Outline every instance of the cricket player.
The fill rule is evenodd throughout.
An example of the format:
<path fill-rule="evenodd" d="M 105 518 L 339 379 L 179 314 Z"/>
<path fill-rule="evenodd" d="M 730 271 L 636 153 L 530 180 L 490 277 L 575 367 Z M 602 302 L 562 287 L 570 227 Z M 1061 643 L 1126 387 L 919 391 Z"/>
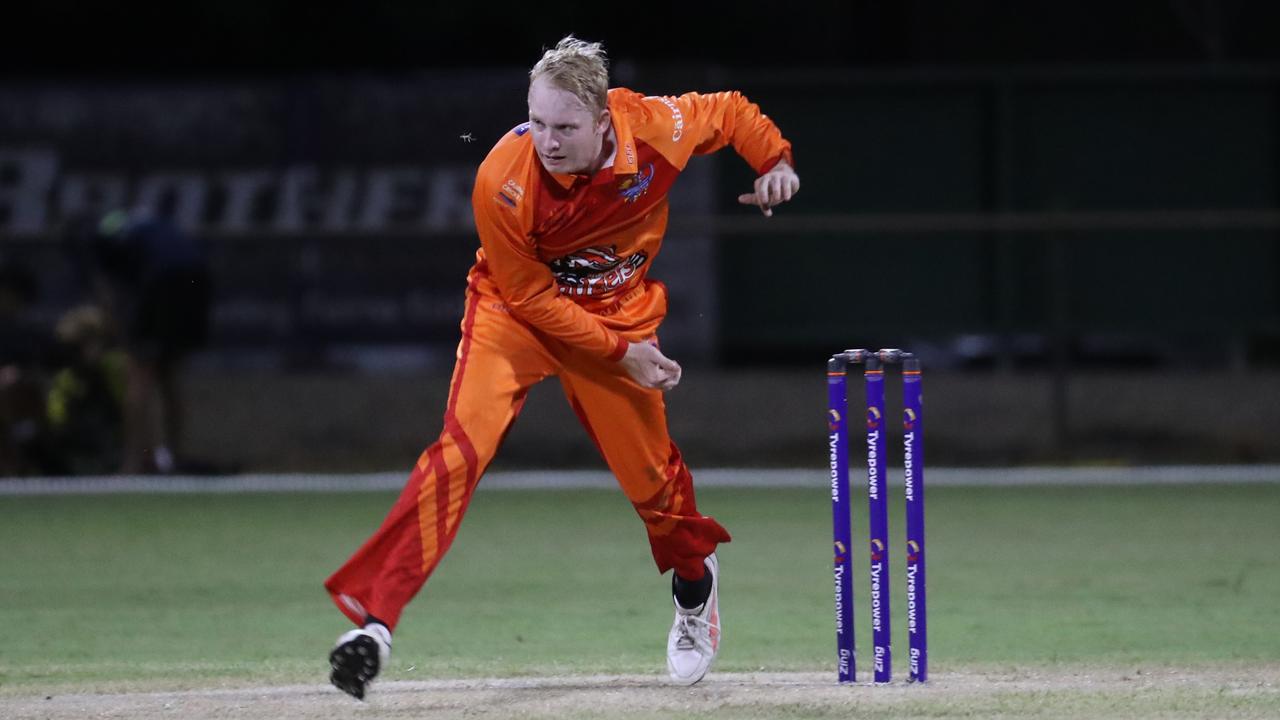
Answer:
<path fill-rule="evenodd" d="M 325 584 L 335 603 L 358 627 L 341 636 L 330 656 L 333 684 L 358 699 L 389 659 L 392 634 L 403 611 L 448 551 L 475 488 L 534 384 L 557 375 L 569 402 L 645 526 L 653 557 L 661 574 L 672 569 L 675 618 L 668 635 L 667 668 L 675 683 L 692 684 L 704 677 L 720 646 L 717 544 L 731 540 L 727 530 L 697 509 L 691 475 L 668 432 L 663 393 L 679 385 L 682 367 L 659 349 L 656 332 L 668 309 L 665 285 L 646 277 L 667 227 L 668 191 L 691 158 L 730 146 L 758 172 L 753 191 L 737 198 L 770 216 L 775 205 L 790 200 L 799 188 L 789 144 L 758 107 L 736 92 L 649 98 L 623 88 L 608 89 L 607 59 L 601 45 L 567 37 L 543 55 L 530 72 L 528 120 L 501 137 L 478 169 L 472 200 L 480 247 L 468 276 L 462 332 L 440 437 L 420 456 L 399 498 L 380 527 Z"/>

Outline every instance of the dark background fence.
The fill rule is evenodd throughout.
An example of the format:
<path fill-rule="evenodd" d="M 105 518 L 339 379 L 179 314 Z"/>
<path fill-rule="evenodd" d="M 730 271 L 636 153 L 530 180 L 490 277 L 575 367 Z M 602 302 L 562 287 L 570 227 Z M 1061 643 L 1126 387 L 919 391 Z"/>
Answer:
<path fill-rule="evenodd" d="M 833 343 L 878 338 L 944 344 L 957 336 L 993 334 L 992 349 L 1032 354 L 1063 333 L 1080 349 L 1174 360 L 1187 342 L 1229 347 L 1236 362 L 1274 363 L 1280 326 L 1280 70 L 1261 66 L 1204 69 L 1182 67 L 897 72 L 827 71 L 802 75 L 713 71 L 676 77 L 632 70 L 633 84 L 659 92 L 738 87 L 768 110 L 794 142 L 804 174 L 805 192 L 775 220 L 761 221 L 733 203 L 751 174 L 731 152 L 698 162 L 680 187 L 668 253 L 710 237 L 716 262 L 702 269 L 667 261 L 676 292 L 700 295 L 673 308 L 673 324 L 717 306 L 712 343 L 689 349 L 704 360 L 802 363 Z M 82 87 L 58 83 L 0 88 L 5 250 L 10 260 L 40 267 L 49 312 L 75 291 L 58 278 L 58 228 L 74 212 L 140 202 L 162 205 L 212 244 L 219 283 L 215 349 L 403 343 L 452 346 L 462 278 L 476 246 L 469 219 L 470 178 L 492 139 L 520 119 L 521 72 L 430 72 L 410 79 L 307 77 L 277 83 L 171 84 L 113 81 Z"/>

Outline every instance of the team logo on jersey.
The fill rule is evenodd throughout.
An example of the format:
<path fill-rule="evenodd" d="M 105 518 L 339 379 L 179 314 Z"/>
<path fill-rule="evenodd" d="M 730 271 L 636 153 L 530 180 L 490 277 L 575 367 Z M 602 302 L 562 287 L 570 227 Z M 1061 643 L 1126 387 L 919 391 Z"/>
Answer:
<path fill-rule="evenodd" d="M 648 163 L 634 175 L 626 178 L 619 183 L 619 196 L 627 203 L 634 203 L 637 199 L 645 194 L 654 176 L 655 171 L 653 163 Z"/>
<path fill-rule="evenodd" d="M 565 256 L 553 259 L 548 263 L 562 294 L 575 295 L 588 295 L 602 294 L 620 287 L 633 277 L 648 259 L 642 251 L 626 257 L 617 254 L 616 246 L 587 248 Z"/>

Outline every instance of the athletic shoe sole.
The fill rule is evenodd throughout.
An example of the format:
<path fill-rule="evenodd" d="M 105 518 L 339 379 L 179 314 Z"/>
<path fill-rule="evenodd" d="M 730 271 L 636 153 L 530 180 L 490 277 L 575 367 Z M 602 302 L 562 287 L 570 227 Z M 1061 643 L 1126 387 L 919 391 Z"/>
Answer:
<path fill-rule="evenodd" d="M 380 670 L 379 649 L 376 639 L 366 634 L 360 634 L 336 646 L 330 654 L 331 681 L 334 686 L 359 700 L 364 699 L 367 684 L 377 676 Z"/>

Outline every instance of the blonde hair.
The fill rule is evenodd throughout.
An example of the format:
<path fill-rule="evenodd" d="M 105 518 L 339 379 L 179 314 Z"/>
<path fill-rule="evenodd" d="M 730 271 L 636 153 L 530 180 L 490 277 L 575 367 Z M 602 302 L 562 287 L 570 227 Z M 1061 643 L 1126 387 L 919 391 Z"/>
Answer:
<path fill-rule="evenodd" d="M 598 114 L 605 109 L 608 86 L 608 59 L 601 43 L 590 43 L 576 38 L 572 35 L 566 35 L 553 49 L 547 50 L 530 71 L 530 84 L 544 76 L 557 87 L 569 92 L 582 102 L 585 107 Z"/>

